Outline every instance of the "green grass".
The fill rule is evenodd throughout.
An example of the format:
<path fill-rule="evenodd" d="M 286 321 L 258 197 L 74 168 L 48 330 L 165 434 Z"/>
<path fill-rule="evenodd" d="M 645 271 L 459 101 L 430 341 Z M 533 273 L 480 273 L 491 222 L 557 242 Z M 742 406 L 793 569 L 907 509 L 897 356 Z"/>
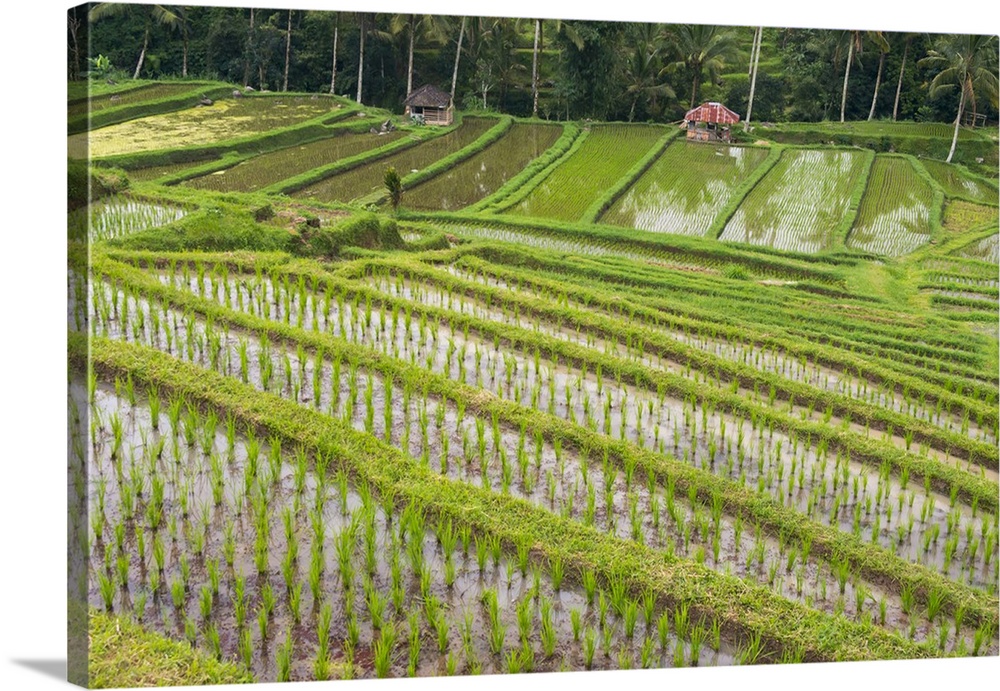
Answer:
<path fill-rule="evenodd" d="M 843 150 L 809 150 L 787 149 L 775 166 L 748 195 L 727 224 L 720 238 L 724 241 L 747 243 L 800 252 L 819 252 L 834 247 L 837 241 L 836 232 L 849 207 L 853 187 L 864 170 L 865 157 L 862 153 Z"/>
<path fill-rule="evenodd" d="M 664 133 L 663 127 L 614 124 L 612 125 L 594 125 L 579 149 L 563 162 L 522 201 L 505 212 L 516 215 L 542 217 L 571 221 L 580 219 L 595 197 L 617 181 Z"/>
<path fill-rule="evenodd" d="M 71 135 L 68 144 L 70 155 L 80 157 L 89 146 L 89 156 L 95 158 L 139 152 L 210 144 L 242 136 L 256 134 L 302 122 L 333 111 L 340 107 L 339 103 L 327 98 L 312 100 L 309 96 L 289 94 L 281 97 L 272 96 L 235 99 L 221 99 L 207 107 L 196 106 L 178 112 L 145 117 L 105 127 L 95 131 Z"/>
<path fill-rule="evenodd" d="M 917 173 L 909 159 L 879 156 L 875 160 L 865 193 L 862 199 L 857 218 L 846 243 L 848 247 L 876 254 L 895 257 L 907 254 L 928 241 L 932 234 L 931 218 L 933 202 L 933 189 Z"/>
<path fill-rule="evenodd" d="M 89 626 L 89 687 L 94 688 L 200 685 L 250 683 L 255 681 L 252 675 L 235 664 L 217 661 L 209 655 L 188 645 L 146 630 L 128 618 L 91 612 Z"/>
<path fill-rule="evenodd" d="M 767 149 L 748 147 L 720 146 L 704 143 L 677 141 L 669 146 L 664 153 L 653 165 L 608 211 L 601 219 L 603 223 L 658 232 L 703 236 L 708 232 L 714 220 L 738 190 L 740 184 L 767 155 Z"/>
<path fill-rule="evenodd" d="M 1000 235 L 995 233 L 985 238 L 972 243 L 960 249 L 955 252 L 958 256 L 990 262 L 994 264 L 1000 263 Z"/>
<path fill-rule="evenodd" d="M 107 109 L 159 99 L 178 94 L 191 91 L 196 88 L 195 84 L 179 82 L 177 83 L 153 83 L 121 91 L 102 94 L 92 94 L 89 99 L 69 104 L 67 113 L 70 118 L 88 113 L 95 113 Z"/>

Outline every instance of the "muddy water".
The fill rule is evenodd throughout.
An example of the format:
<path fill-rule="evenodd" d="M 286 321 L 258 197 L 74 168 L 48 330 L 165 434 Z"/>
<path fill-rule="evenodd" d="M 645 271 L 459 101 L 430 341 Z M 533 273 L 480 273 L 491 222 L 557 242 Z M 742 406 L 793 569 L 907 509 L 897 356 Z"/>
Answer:
<path fill-rule="evenodd" d="M 844 598 L 851 598 L 853 584 L 848 584 L 843 597 L 836 596 L 832 585 L 833 579 L 828 569 L 819 574 L 819 565 L 806 564 L 796 569 L 794 563 L 791 569 L 784 569 L 786 553 L 795 550 L 790 546 L 784 551 L 774 549 L 773 542 L 760 547 L 762 559 L 755 556 L 759 547 L 756 540 L 751 545 L 744 539 L 741 548 L 735 547 L 735 528 L 731 528 L 727 517 L 714 531 L 720 544 L 721 560 L 713 557 L 705 557 L 707 565 L 714 563 L 715 568 L 730 570 L 733 563 L 746 559 L 745 572 L 755 578 L 771 584 L 788 595 L 795 589 L 799 598 L 828 611 L 846 608 Z M 612 500 L 604 502 L 616 507 L 606 514 L 612 517 L 604 522 L 609 528 L 625 538 L 631 529 L 630 520 L 636 515 L 640 516 L 644 526 L 639 531 L 642 539 L 655 543 L 659 538 L 659 545 L 666 545 L 666 549 L 671 549 L 669 534 L 665 536 L 663 529 L 657 531 L 649 527 L 655 513 L 651 501 L 643 491 L 624 492 L 618 487 Z M 365 384 L 364 373 L 351 373 L 351 377 L 358 377 L 355 391 L 365 391 L 370 386 L 374 390 L 372 412 L 360 412 L 364 408 L 356 403 L 350 406 L 345 403 L 350 394 L 350 378 L 344 392 L 344 377 L 340 377 L 341 383 L 338 408 L 329 410 L 333 414 L 344 416 L 346 411 L 351 410 L 349 416 L 355 426 L 381 436 L 384 432 L 384 426 L 380 430 L 376 422 L 381 416 L 375 416 L 374 411 L 384 408 L 385 395 L 379 396 L 379 383 Z M 675 514 L 671 516 L 675 523 L 672 539 L 676 541 L 676 550 L 689 556 L 693 553 L 697 559 L 700 551 L 703 555 L 711 554 L 708 531 L 700 529 L 707 521 L 707 510 L 701 509 L 701 518 L 696 517 L 699 509 L 695 509 L 686 519 L 682 511 L 678 519 Z M 411 405 L 405 410 L 410 411 L 410 441 L 408 445 L 412 456 L 424 458 L 430 464 L 442 454 L 442 437 L 440 432 L 435 444 L 433 432 L 414 446 L 412 439 L 421 437 L 420 433 L 413 430 L 412 420 L 423 415 L 430 419 L 438 418 L 434 402 L 429 401 L 424 403 L 418 403 L 415 411 Z M 505 437 L 499 446 L 490 439 L 493 449 L 491 454 L 492 472 L 489 463 L 483 473 L 494 489 L 503 482 L 497 476 L 503 472 L 496 469 L 496 456 L 506 453 L 508 458 L 515 458 L 519 447 L 514 445 L 514 434 L 509 430 L 500 436 Z M 559 510 L 570 514 L 576 516 L 580 514 L 580 509 L 573 510 L 573 506 L 584 507 L 585 500 L 576 499 L 579 485 L 578 476 L 584 474 L 577 468 L 564 466 L 559 473 L 560 480 L 568 474 L 570 478 L 574 478 L 573 498 L 565 497 L 565 482 L 558 487 Z M 460 426 L 452 421 L 458 419 L 453 407 L 440 419 L 454 440 Z M 879 590 L 862 583 L 858 583 L 871 597 L 871 601 L 864 608 L 871 617 L 877 601 L 884 596 Z M 887 598 L 887 621 L 898 622 L 902 616 L 900 607 L 896 598 Z M 930 624 L 904 623 L 899 626 L 914 626 L 913 635 L 918 636 L 930 633 Z M 469 454 L 463 450 L 463 458 L 449 458 L 449 468 L 459 465 L 463 461 L 470 466 Z M 395 389 L 389 399 L 394 403 L 408 399 L 406 393 Z M 547 446 L 544 451 L 546 467 L 551 463 L 554 456 L 558 465 L 558 452 L 553 454 Z M 461 426 L 464 438 L 469 429 L 474 429 L 475 421 L 467 417 Z M 393 428 L 392 441 L 398 445 L 402 435 L 395 423 L 390 421 Z M 330 381 L 335 377 L 326 364 L 322 372 L 321 381 Z M 468 442 L 451 441 L 450 450 L 469 447 Z M 321 405 L 325 405 L 324 401 L 331 400 L 332 393 L 325 389 L 321 394 Z M 665 510 L 662 519 L 668 534 L 670 530 L 669 519 Z M 535 497 L 537 501 L 540 474 L 535 474 Z M 685 538 L 686 549 L 682 549 L 681 535 L 689 536 L 694 532 L 694 539 Z M 667 506 L 667 496 L 658 497 L 661 507 Z M 303 379 L 307 381 L 312 377 L 307 368 Z M 474 482 L 475 477 L 467 472 L 464 478 Z M 590 478 L 599 477 L 596 471 L 590 470 Z M 483 461 L 475 458 L 471 462 L 472 466 Z M 256 362 L 256 357 L 251 353 L 250 362 Z M 394 415 L 394 420 L 403 414 L 397 411 Z M 549 501 L 550 506 L 555 510 L 555 501 Z M 306 386 L 294 386 L 301 392 Z M 259 378 L 251 380 L 259 385 Z M 699 540 L 699 533 L 704 533 L 704 537 Z M 369 377 L 367 381 L 373 381 L 376 377 Z M 699 524 L 699 530 L 691 528 Z M 427 449 L 425 458 L 423 449 Z"/>
<path fill-rule="evenodd" d="M 669 452 L 693 465 L 745 483 L 814 518 L 825 515 L 830 522 L 867 540 L 877 531 L 875 541 L 906 558 L 938 568 L 953 577 L 962 577 L 967 568 L 969 581 L 988 588 L 997 579 L 985 563 L 977 567 L 986 552 L 981 543 L 996 543 L 996 516 L 978 516 L 961 504 L 951 509 L 949 498 L 933 492 L 923 497 L 918 487 L 903 488 L 899 477 L 880 478 L 868 468 L 805 443 L 737 417 L 715 413 L 691 403 L 604 381 L 602 377 L 553 363 L 546 358 L 500 349 L 479 339 L 439 327 L 435 335 L 425 324 L 396 323 L 373 308 L 371 320 L 350 304 L 329 304 L 337 313 L 337 323 L 317 309 L 317 327 L 474 386 L 482 386 L 501 397 L 538 408 L 652 450 Z M 265 307 L 266 317 L 281 318 L 274 310 L 283 309 L 286 320 L 303 325 L 293 314 L 306 314 L 278 300 L 275 307 Z M 968 553 L 969 563 L 945 557 L 944 538 L 957 540 L 953 557 Z M 269 293 L 259 297 L 259 306 L 270 305 L 272 284 L 265 282 L 255 288 Z M 251 298 L 236 297 L 234 301 L 254 311 Z"/>
<path fill-rule="evenodd" d="M 644 322 L 643 326 L 715 355 L 796 381 L 861 400 L 932 423 L 948 430 L 960 430 L 963 424 L 963 417 L 904 396 L 900 393 L 886 391 L 848 373 L 812 362 L 785 352 L 674 329 Z M 514 285 L 495 276 L 450 265 L 447 270 L 455 276 L 489 286 L 502 288 L 534 297 L 552 299 L 551 293 L 523 284 Z M 585 303 L 567 292 L 560 297 L 576 308 L 614 316 L 605 310 Z M 995 431 L 979 427 L 973 419 L 968 424 L 970 435 L 983 440 L 996 440 Z"/>
<path fill-rule="evenodd" d="M 117 580 L 112 600 L 115 611 L 129 610 L 141 615 L 148 626 L 177 639 L 183 637 L 185 620 L 194 622 L 198 647 L 212 650 L 204 631 L 209 622 L 217 628 L 223 659 L 240 659 L 236 606 L 238 578 L 245 579 L 246 629 L 251 633 L 252 669 L 260 681 L 271 681 L 277 676 L 277 648 L 290 636 L 293 646 L 291 678 L 311 679 L 318 648 L 319 604 L 331 606 L 330 655 L 334 669 L 344 663 L 350 608 L 358 619 L 359 639 L 353 654 L 356 676 L 374 676 L 372 648 L 377 637 L 364 581 L 385 600 L 386 620 L 394 622 L 398 635 L 391 675 L 405 676 L 409 657 L 408 617 L 417 618 L 421 643 L 416 675 L 446 674 L 448 654 L 457 658 L 457 673 L 505 671 L 503 659 L 489 651 L 489 621 L 479 599 L 487 588 L 496 592 L 508 652 L 518 642 L 517 605 L 535 596 L 535 577 L 539 596 L 530 606 L 534 619 L 529 641 L 538 671 L 585 667 L 582 643 L 573 640 L 571 613 L 578 610 L 584 626 L 599 626 L 598 606 L 588 603 L 583 591 L 565 583 L 556 591 L 549 575 L 532 564 L 524 574 L 511 557 L 489 558 L 481 572 L 474 556 L 458 539 L 454 550 L 445 554 L 430 525 L 420 538 L 422 561 L 430 583 L 425 591 L 409 556 L 411 537 L 403 537 L 401 515 L 349 486 L 343 503 L 339 482 L 331 476 L 322 484 L 298 454 L 236 435 L 231 445 L 224 430 L 206 431 L 203 421 L 171 427 L 168 411 L 159 412 L 159 431 L 153 430 L 147 404 L 131 405 L 104 385 L 98 389 L 94 407 L 103 422 L 93 437 L 91 473 L 92 572 L 118 576 L 120 557 L 129 565 L 124 588 Z M 620 617 L 608 613 L 609 657 L 598 652 L 592 663 L 596 669 L 641 664 L 639 648 L 645 636 L 656 636 L 655 625 L 637 624 L 635 638 L 626 638 Z M 138 482 L 150 486 L 154 477 L 165 486 L 162 525 L 154 532 L 145 516 L 150 496 L 122 500 Z M 353 589 L 343 589 L 337 545 L 340 535 L 352 527 Z M 690 664 L 691 644 L 671 635 L 666 648 L 651 656 L 653 666 L 670 666 L 677 655 Z M 426 618 L 426 596 L 434 596 L 448 626 L 446 654 L 439 653 L 437 635 Z M 555 655 L 546 658 L 540 637 L 541 607 L 549 607 L 556 636 Z M 283 565 L 291 548 L 297 555 L 291 570 L 293 589 L 301 588 L 300 620 L 295 622 Z M 699 665 L 732 664 L 734 649 L 723 640 L 719 651 L 701 647 Z M 201 610 L 202 588 L 210 586 L 210 563 L 218 567 L 219 585 L 207 620 Z M 320 604 L 316 602 L 309 584 L 311 556 L 321 544 Z M 276 596 L 266 636 L 262 638 L 257 619 L 268 586 Z M 122 480 L 117 477 L 111 419 L 121 422 Z M 224 492 L 220 503 L 214 503 L 211 456 L 219 459 Z M 175 606 L 170 588 L 182 579 L 185 560 L 190 574 L 180 609 Z M 265 570 L 260 573 L 254 546 L 260 530 L 267 531 Z M 271 498 L 266 513 L 257 514 L 246 496 L 263 491 Z M 162 541 L 164 569 L 155 592 L 151 586 L 157 570 L 153 542 Z M 89 595 L 93 606 L 104 607 L 104 598 L 96 584 Z M 231 531 L 233 564 L 226 563 L 226 531 Z M 184 438 L 190 428 L 199 440 L 191 446 Z M 145 544 L 144 558 L 139 559 L 139 535 Z M 162 440 L 163 457 L 155 456 Z M 212 440 L 207 454 L 204 439 Z"/>

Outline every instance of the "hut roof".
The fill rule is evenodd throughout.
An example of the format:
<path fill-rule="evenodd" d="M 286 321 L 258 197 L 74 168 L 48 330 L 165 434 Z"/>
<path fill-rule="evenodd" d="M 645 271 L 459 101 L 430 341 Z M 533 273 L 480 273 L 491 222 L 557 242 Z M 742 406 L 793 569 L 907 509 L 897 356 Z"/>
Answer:
<path fill-rule="evenodd" d="M 422 86 L 415 90 L 405 99 L 404 104 L 408 106 L 446 108 L 450 105 L 451 100 L 450 95 L 434 85 L 428 84 Z"/>
<path fill-rule="evenodd" d="M 736 113 L 730 110 L 720 103 L 716 102 L 706 102 L 695 108 L 688 111 L 685 116 L 686 121 L 706 122 L 710 123 L 733 124 L 739 122 L 740 116 Z"/>

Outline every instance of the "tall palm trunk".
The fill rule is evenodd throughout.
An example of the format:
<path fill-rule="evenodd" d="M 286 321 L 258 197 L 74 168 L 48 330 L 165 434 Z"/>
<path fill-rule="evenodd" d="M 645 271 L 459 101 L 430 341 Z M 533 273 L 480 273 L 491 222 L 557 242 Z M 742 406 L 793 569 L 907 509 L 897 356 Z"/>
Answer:
<path fill-rule="evenodd" d="M 286 35 L 286 42 L 285 61 L 282 91 L 288 92 L 288 84 L 290 60 L 291 37 L 292 23 L 292 10 L 289 8 Z"/>
<path fill-rule="evenodd" d="M 966 97 L 966 88 L 964 83 L 961 88 L 961 95 L 954 126 L 953 138 L 949 153 L 946 162 L 950 164 L 956 149 L 960 123 L 964 108 Z"/>
<path fill-rule="evenodd" d="M 751 78 L 748 105 L 746 118 L 744 122 L 744 131 L 748 130 L 751 120 L 752 110 L 755 92 L 755 87 L 759 61 L 760 50 L 760 46 L 762 38 L 762 31 L 763 27 L 758 27 L 755 37 L 751 60 Z"/>
<path fill-rule="evenodd" d="M 540 37 L 541 33 L 541 19 L 535 19 L 535 27 L 533 52 L 532 73 L 532 86 L 533 104 L 532 113 L 533 117 L 537 117 L 538 107 L 538 98 L 539 74 L 538 70 Z M 634 110 L 634 102 L 633 104 L 633 112 Z"/>
<path fill-rule="evenodd" d="M 410 15 L 409 37 L 408 58 L 408 65 L 407 88 L 406 95 L 408 98 L 412 91 L 414 56 L 414 45 L 415 19 L 416 15 Z"/>
<path fill-rule="evenodd" d="M 695 75 L 693 81 L 690 103 L 689 108 L 693 109 L 695 106 L 697 96 L 700 85 L 701 77 L 701 67 L 700 65 L 695 68 Z"/>
<path fill-rule="evenodd" d="M 182 71 L 182 77 L 185 78 L 188 76 L 188 58 L 189 38 L 186 20 L 182 28 L 183 44 Z"/>
<path fill-rule="evenodd" d="M 843 85 L 842 98 L 840 117 L 840 121 L 842 124 L 845 120 L 845 115 L 847 92 L 848 83 L 851 65 L 853 60 L 854 48 L 854 40 L 852 36 L 850 41 L 847 61 Z"/>
<path fill-rule="evenodd" d="M 868 116 L 868 120 L 871 121 L 874 115 L 880 86 L 886 52 L 881 52 L 876 81 L 870 111 Z"/>
<path fill-rule="evenodd" d="M 462 44 L 467 18 L 463 17 L 461 22 L 460 33 L 457 45 L 456 55 L 454 64 L 452 81 L 450 94 L 452 103 L 454 103 L 455 95 L 457 84 L 459 66 Z"/>
<path fill-rule="evenodd" d="M 330 93 L 335 95 L 335 86 L 337 70 L 337 49 L 339 29 L 339 12 L 335 24 L 333 43 L 332 78 L 331 76 Z"/>
<path fill-rule="evenodd" d="M 908 48 L 910 41 L 908 37 L 904 45 L 904 52 L 901 65 L 893 109 L 893 121 L 897 121 L 898 110 L 903 79 L 904 72 L 907 58 Z"/>
<path fill-rule="evenodd" d="M 364 13 L 359 13 L 360 38 L 359 51 L 359 61 L 357 87 L 356 103 L 361 104 L 362 99 L 364 63 L 365 45 L 365 20 Z"/>
<path fill-rule="evenodd" d="M 144 35 L 143 45 L 141 51 L 133 77 L 134 80 L 139 78 L 142 67 L 148 46 L 150 35 L 150 29 L 148 24 L 147 24 Z"/>
<path fill-rule="evenodd" d="M 245 47 L 244 71 L 243 84 L 247 87 L 250 83 L 251 64 L 250 57 L 253 51 L 253 37 L 255 22 L 254 8 L 250 8 L 249 24 L 249 28 L 247 36 L 247 43 Z"/>

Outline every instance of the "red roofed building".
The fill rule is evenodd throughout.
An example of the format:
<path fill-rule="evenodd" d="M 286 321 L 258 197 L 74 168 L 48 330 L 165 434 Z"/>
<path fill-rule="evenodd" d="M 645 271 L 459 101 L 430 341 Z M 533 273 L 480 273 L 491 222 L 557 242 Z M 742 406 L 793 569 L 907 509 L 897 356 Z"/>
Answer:
<path fill-rule="evenodd" d="M 684 119 L 687 126 L 687 139 L 698 141 L 730 141 L 730 126 L 739 122 L 740 116 L 720 103 L 714 102 L 707 102 L 688 111 Z"/>

